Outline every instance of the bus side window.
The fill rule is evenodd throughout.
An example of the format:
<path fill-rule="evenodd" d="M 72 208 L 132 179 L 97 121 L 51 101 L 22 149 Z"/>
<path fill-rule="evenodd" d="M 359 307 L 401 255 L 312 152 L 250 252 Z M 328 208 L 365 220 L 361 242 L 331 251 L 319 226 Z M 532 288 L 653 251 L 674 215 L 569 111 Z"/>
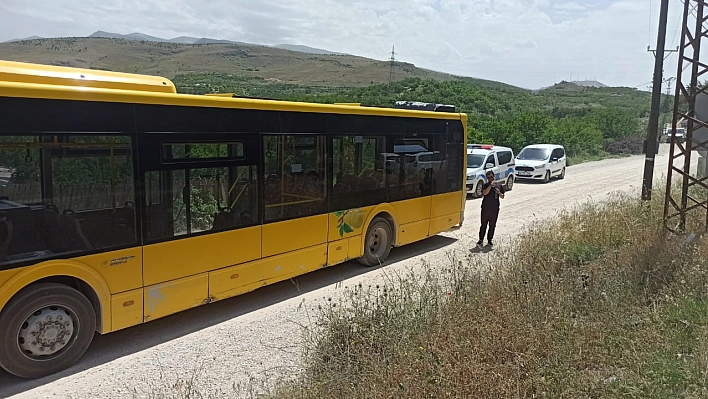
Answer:
<path fill-rule="evenodd" d="M 263 146 L 265 158 L 265 179 L 264 183 L 265 195 L 265 221 L 275 221 L 319 214 L 325 211 L 326 175 L 325 159 L 324 155 L 326 146 L 325 136 L 309 135 L 268 135 L 263 137 Z"/>
<path fill-rule="evenodd" d="M 434 152 L 434 146 L 432 140 L 433 135 L 419 135 L 412 137 L 402 135 L 390 138 L 386 144 L 388 152 L 396 155 L 400 161 L 396 166 L 387 180 L 387 201 L 395 201 L 415 198 L 431 194 L 436 183 L 433 179 Z"/>
<path fill-rule="evenodd" d="M 136 242 L 132 149 L 129 136 L 81 136 L 77 135 L 64 138 L 66 142 L 64 150 L 50 149 L 52 164 L 46 168 L 51 169 L 52 183 L 52 202 L 62 214 L 58 219 L 62 233 L 49 238 L 58 246 L 67 249 L 93 249 L 116 247 Z M 73 216 L 74 220 L 68 219 L 66 215 Z"/>
<path fill-rule="evenodd" d="M 0 140 L 0 196 L 5 197 L 0 202 L 2 225 L 0 241 L 0 259 L 10 262 L 49 257 L 58 254 L 88 251 L 99 249 L 118 247 L 136 243 L 132 151 L 130 138 L 125 136 L 64 134 L 40 136 L 3 136 Z"/>
<path fill-rule="evenodd" d="M 458 122 L 454 123 L 448 123 L 448 129 L 445 140 L 440 143 L 439 147 L 446 146 L 447 174 L 444 187 L 444 192 L 453 192 L 461 190 L 463 186 L 463 182 L 466 174 L 463 166 L 466 155 L 466 149 L 464 145 L 464 140 L 463 127 L 461 123 Z"/>
<path fill-rule="evenodd" d="M 147 234 L 150 241 L 210 231 L 226 230 L 249 226 L 258 222 L 257 201 L 258 196 L 256 166 L 227 166 L 211 168 L 187 168 L 177 170 L 145 173 Z"/>
<path fill-rule="evenodd" d="M 385 149 L 385 136 L 342 135 L 332 137 L 332 152 L 333 175 L 330 207 L 334 210 L 340 210 L 368 206 L 386 201 L 386 180 L 396 166 L 395 154 L 386 154 Z"/>
<path fill-rule="evenodd" d="M 246 163 L 245 142 L 237 140 L 221 140 L 185 141 L 178 138 L 164 140 L 160 145 L 161 165 L 166 165 L 164 170 L 147 172 L 145 176 L 146 194 L 146 234 L 149 242 L 181 236 L 234 229 L 258 224 L 258 198 L 257 169 L 256 165 L 241 165 Z"/>

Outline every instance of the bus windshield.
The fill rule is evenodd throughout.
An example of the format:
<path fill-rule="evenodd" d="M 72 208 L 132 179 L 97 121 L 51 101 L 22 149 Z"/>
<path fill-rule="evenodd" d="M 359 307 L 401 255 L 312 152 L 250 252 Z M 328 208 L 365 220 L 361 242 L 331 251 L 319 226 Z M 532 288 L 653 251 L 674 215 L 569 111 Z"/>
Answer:
<path fill-rule="evenodd" d="M 467 168 L 477 168 L 481 167 L 483 162 L 484 162 L 486 156 L 482 154 L 468 154 L 467 157 Z"/>
<path fill-rule="evenodd" d="M 549 150 L 541 148 L 525 148 L 518 154 L 517 159 L 522 160 L 544 160 L 548 159 L 550 153 Z"/>

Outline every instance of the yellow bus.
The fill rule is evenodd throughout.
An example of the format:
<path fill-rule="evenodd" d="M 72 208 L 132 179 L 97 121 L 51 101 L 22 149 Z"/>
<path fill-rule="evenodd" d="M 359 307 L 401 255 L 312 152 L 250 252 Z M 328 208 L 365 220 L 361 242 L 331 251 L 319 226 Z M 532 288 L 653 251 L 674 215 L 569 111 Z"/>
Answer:
<path fill-rule="evenodd" d="M 444 107 L 407 103 L 391 108 L 362 107 L 357 104 L 314 104 L 214 95 L 178 95 L 172 81 L 159 77 L 0 61 L 0 366 L 17 377 L 36 378 L 65 369 L 80 359 L 96 333 L 105 334 L 239 294 L 354 258 L 368 266 L 383 264 L 392 249 L 462 225 L 465 205 L 466 115 Z"/>

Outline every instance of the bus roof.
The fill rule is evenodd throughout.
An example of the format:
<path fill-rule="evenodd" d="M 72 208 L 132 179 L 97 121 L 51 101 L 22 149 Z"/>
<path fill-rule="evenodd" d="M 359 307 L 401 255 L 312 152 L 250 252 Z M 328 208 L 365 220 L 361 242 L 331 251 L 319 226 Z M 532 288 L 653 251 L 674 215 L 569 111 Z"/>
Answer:
<path fill-rule="evenodd" d="M 0 61 L 0 81 L 29 83 L 53 85 L 86 87 L 144 91 L 166 93 L 177 93 L 174 84 L 169 80 L 162 77 L 97 70 L 44 65 L 20 62 Z"/>
<path fill-rule="evenodd" d="M 11 97 L 55 99 L 165 105 L 246 109 L 342 114 L 388 116 L 456 120 L 460 120 L 466 125 L 467 115 L 463 113 L 441 112 L 375 107 L 356 106 L 352 103 L 344 104 L 326 104 L 284 101 L 280 100 L 246 98 L 229 93 L 210 95 L 178 94 L 174 85 L 170 80 L 162 77 L 68 67 L 50 66 L 29 63 L 5 61 L 0 60 L 0 96 Z"/>

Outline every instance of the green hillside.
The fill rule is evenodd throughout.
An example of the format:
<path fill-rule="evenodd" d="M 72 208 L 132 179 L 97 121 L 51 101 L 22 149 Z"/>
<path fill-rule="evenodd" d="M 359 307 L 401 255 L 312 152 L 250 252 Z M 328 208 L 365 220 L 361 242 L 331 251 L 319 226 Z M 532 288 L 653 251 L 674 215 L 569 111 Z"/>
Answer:
<path fill-rule="evenodd" d="M 248 78 L 262 79 L 267 81 L 316 86 L 361 86 L 389 81 L 389 62 L 348 55 L 316 55 L 257 45 L 239 44 L 182 44 L 106 38 L 56 38 L 28 40 L 0 44 L 0 57 L 5 60 L 126 72 L 159 75 L 170 79 L 183 74 L 219 73 Z M 438 80 L 454 80 L 459 78 L 451 75 L 418 68 L 408 63 L 396 62 L 395 75 L 400 78 L 416 77 Z"/>
<path fill-rule="evenodd" d="M 609 153 L 641 152 L 641 137 L 646 125 L 650 104 L 650 93 L 630 88 L 584 87 L 565 82 L 540 91 L 530 91 L 499 82 L 456 76 L 415 67 L 411 64 L 396 61 L 395 70 L 396 81 L 389 83 L 390 62 L 347 55 L 316 55 L 291 51 L 265 46 L 242 44 L 206 44 L 196 45 L 100 38 L 58 38 L 29 40 L 0 44 L 1 58 L 9 60 L 158 75 L 172 79 L 180 92 L 194 94 L 217 93 L 234 93 L 238 95 L 325 103 L 344 102 L 358 102 L 364 105 L 391 107 L 396 100 L 406 100 L 453 104 L 461 111 L 469 114 L 470 141 L 510 146 L 517 151 L 528 143 L 551 142 L 565 145 L 570 155 L 584 159 L 605 156 Z"/>
<path fill-rule="evenodd" d="M 235 93 L 239 95 L 322 103 L 357 102 L 363 105 L 389 107 L 397 100 L 407 100 L 451 104 L 469 115 L 470 141 L 510 146 L 516 151 L 530 143 L 549 142 L 562 144 L 576 160 L 605 156 L 609 153 L 638 153 L 642 147 L 641 137 L 646 126 L 650 103 L 650 93 L 628 88 L 583 88 L 579 90 L 565 90 L 551 89 L 535 92 L 501 84 L 480 84 L 472 80 L 440 81 L 417 78 L 409 78 L 390 83 L 351 88 L 337 87 L 318 87 L 269 82 L 265 80 L 218 74 L 185 74 L 174 78 L 179 92 L 198 94 L 214 92 Z"/>

